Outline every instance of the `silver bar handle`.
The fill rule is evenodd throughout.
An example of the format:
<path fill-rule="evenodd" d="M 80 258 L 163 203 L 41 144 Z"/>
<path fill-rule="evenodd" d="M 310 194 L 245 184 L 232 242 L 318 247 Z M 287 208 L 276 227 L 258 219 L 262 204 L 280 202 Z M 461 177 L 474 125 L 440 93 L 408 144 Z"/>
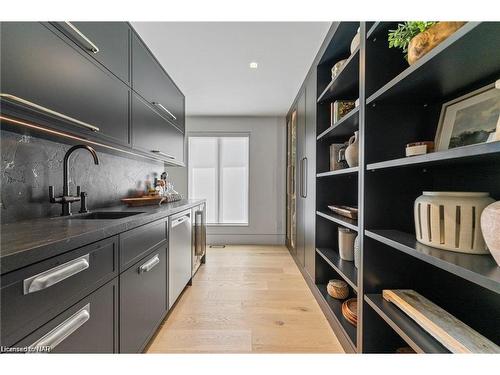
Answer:
<path fill-rule="evenodd" d="M 198 256 L 203 255 L 202 244 L 202 228 L 203 212 L 202 210 L 198 210 L 196 211 L 195 212 L 195 255 Z"/>
<path fill-rule="evenodd" d="M 90 319 L 90 302 L 73 315 L 49 332 L 30 346 L 30 348 L 43 347 L 48 347 L 52 350 L 67 338 L 85 323 Z"/>
<path fill-rule="evenodd" d="M 62 119 L 73 123 L 90 130 L 96 132 L 100 131 L 99 127 L 84 122 L 58 112 L 29 101 L 25 99 L 6 93 L 0 93 L 0 98 L 12 101 L 35 109 L 57 117 Z"/>
<path fill-rule="evenodd" d="M 139 267 L 139 273 L 143 273 L 148 272 L 152 269 L 158 264 L 160 263 L 159 254 L 157 254 L 152 258 L 150 259 Z"/>
<path fill-rule="evenodd" d="M 164 106 L 160 103 L 158 102 L 152 102 L 152 104 L 161 109 L 169 115 L 175 120 L 177 120 L 176 116 L 171 112 Z"/>
<path fill-rule="evenodd" d="M 175 227 L 179 225 L 189 219 L 189 216 L 187 215 L 174 220 L 172 223 L 172 227 Z"/>
<path fill-rule="evenodd" d="M 177 159 L 174 156 L 170 155 L 159 150 L 151 150 L 151 152 L 164 156 L 171 159 Z"/>
<path fill-rule="evenodd" d="M 24 295 L 36 292 L 50 287 L 89 268 L 89 254 L 84 255 L 84 256 L 77 258 L 38 274 L 24 280 L 23 283 Z"/>
<path fill-rule="evenodd" d="M 308 161 L 307 157 L 304 157 L 302 160 L 302 170 L 301 181 L 302 185 L 301 190 L 302 194 L 302 198 L 307 198 L 307 167 Z"/>
<path fill-rule="evenodd" d="M 65 21 L 66 24 L 82 39 L 90 46 L 86 48 L 89 50 L 93 53 L 95 54 L 99 52 L 99 49 L 95 43 L 94 43 L 84 34 L 75 26 L 70 22 L 69 21 Z"/>

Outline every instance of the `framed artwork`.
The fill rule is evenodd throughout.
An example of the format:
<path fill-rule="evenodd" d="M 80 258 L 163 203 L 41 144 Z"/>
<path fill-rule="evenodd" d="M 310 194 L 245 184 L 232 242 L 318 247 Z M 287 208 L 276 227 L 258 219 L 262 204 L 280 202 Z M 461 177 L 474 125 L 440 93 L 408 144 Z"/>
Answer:
<path fill-rule="evenodd" d="M 441 151 L 453 148 L 476 144 L 491 141 L 500 140 L 499 128 L 500 120 L 500 85 L 494 83 L 443 104 L 435 140 L 436 150 Z"/>

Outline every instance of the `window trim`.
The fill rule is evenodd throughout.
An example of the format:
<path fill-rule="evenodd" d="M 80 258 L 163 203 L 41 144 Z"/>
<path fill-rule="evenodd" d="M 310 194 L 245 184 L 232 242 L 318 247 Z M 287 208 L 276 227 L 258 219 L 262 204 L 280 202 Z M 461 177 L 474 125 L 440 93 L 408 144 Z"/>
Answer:
<path fill-rule="evenodd" d="M 186 140 L 188 147 L 187 157 L 188 179 L 188 199 L 189 197 L 191 180 L 190 165 L 189 155 L 190 157 L 189 139 L 197 137 L 217 138 L 217 181 L 218 185 L 217 194 L 217 220 L 220 222 L 214 223 L 207 223 L 207 227 L 246 227 L 250 226 L 250 171 L 251 165 L 250 156 L 251 136 L 251 132 L 247 131 L 236 132 L 214 131 L 192 131 L 187 133 Z M 248 185 L 247 188 L 247 223 L 220 223 L 221 218 L 220 216 L 222 211 L 221 188 L 221 165 L 220 150 L 221 152 L 220 139 L 223 137 L 244 137 L 248 138 L 248 157 L 247 180 Z"/>

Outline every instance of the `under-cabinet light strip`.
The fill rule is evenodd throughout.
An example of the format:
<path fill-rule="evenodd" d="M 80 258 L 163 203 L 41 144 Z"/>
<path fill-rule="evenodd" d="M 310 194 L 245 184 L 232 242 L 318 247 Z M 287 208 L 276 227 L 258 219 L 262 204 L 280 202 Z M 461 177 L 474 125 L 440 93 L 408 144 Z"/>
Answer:
<path fill-rule="evenodd" d="M 151 160 L 158 162 L 164 162 L 163 160 L 135 153 L 97 142 L 89 140 L 66 133 L 51 129 L 46 128 L 35 124 L 28 123 L 23 121 L 0 115 L 0 120 L 9 122 L 16 125 L 25 126 L 29 128 L 39 130 L 48 133 L 83 142 L 91 144 L 113 150 L 127 154 Z"/>

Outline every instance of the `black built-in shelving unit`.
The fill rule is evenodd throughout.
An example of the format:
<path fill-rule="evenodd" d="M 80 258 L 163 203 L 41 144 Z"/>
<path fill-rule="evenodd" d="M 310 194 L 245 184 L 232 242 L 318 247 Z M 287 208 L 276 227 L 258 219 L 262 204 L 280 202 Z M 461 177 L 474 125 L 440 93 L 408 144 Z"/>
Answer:
<path fill-rule="evenodd" d="M 469 22 L 410 67 L 400 50 L 388 48 L 387 34 L 398 22 L 341 22 L 333 24 L 315 60 L 317 74 L 316 139 L 316 212 L 307 215 L 316 215 L 316 270 L 314 279 L 309 283 L 346 350 L 361 353 L 394 353 L 398 347 L 410 346 L 417 352 L 447 354 L 448 350 L 400 310 L 382 298 L 382 289 L 414 289 L 495 343 L 500 344 L 500 269 L 490 255 L 469 255 L 437 249 L 416 243 L 413 218 L 413 202 L 424 190 L 445 191 L 487 191 L 496 200 L 500 199 L 500 142 L 481 144 L 408 158 L 404 154 L 405 145 L 410 142 L 434 139 L 443 103 L 500 79 L 500 23 L 486 22 Z M 359 129 L 359 167 L 329 172 L 329 145 L 346 141 Z M 331 278 L 345 279 L 350 288 L 350 297 L 358 297 L 358 327 L 353 327 L 341 314 L 341 302 L 328 296 L 326 285 Z M 341 226 L 355 230 L 360 234 L 361 258 L 359 269 L 339 257 L 337 228 Z M 330 105 L 334 100 L 358 99 L 358 107 L 331 127 L 330 121 Z M 359 220 L 352 220 L 335 214 L 327 208 L 329 204 L 358 205 Z M 351 54 L 348 48 L 359 26 L 361 35 L 359 47 Z M 340 59 L 348 60 L 332 82 L 330 69 Z"/>

